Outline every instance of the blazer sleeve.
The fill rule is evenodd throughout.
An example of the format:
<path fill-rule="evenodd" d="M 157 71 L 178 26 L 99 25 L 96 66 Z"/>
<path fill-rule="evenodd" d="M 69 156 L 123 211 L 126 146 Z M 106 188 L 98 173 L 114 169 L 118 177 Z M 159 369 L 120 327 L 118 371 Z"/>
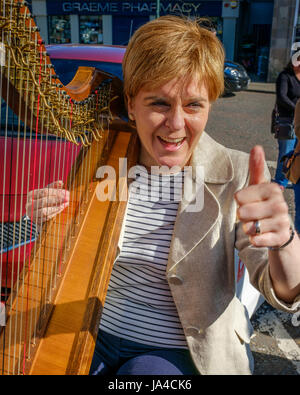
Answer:
<path fill-rule="evenodd" d="M 247 235 L 243 231 L 241 222 L 236 222 L 236 241 L 235 246 L 238 251 L 239 257 L 246 267 L 248 271 L 251 284 L 262 294 L 270 305 L 277 309 L 285 311 L 289 313 L 294 313 L 300 311 L 300 294 L 294 299 L 293 303 L 289 304 L 281 300 L 277 297 L 274 289 L 269 271 L 268 254 L 268 248 L 259 248 L 252 246 Z M 270 179 L 270 174 L 266 164 L 265 166 L 265 173 L 266 179 Z M 248 185 L 249 174 L 248 179 L 244 186 Z"/>

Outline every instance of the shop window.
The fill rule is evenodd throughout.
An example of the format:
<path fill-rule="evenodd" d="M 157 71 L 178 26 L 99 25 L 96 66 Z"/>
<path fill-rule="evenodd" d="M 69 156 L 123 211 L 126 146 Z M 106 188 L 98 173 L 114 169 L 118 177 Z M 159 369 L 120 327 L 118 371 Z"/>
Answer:
<path fill-rule="evenodd" d="M 220 40 L 221 42 L 223 39 L 223 19 L 220 17 L 209 17 L 209 18 L 212 22 L 216 31 L 216 34 L 217 36 Z"/>
<path fill-rule="evenodd" d="M 210 30 L 214 31 L 221 42 L 223 39 L 223 19 L 220 17 L 205 16 L 201 16 L 203 19 L 201 23 L 201 26 L 205 27 Z M 190 18 L 194 19 L 198 19 L 199 17 L 200 16 L 195 17 L 191 16 Z"/>
<path fill-rule="evenodd" d="M 80 39 L 80 43 L 89 44 L 102 44 L 103 42 L 102 18 L 102 16 L 93 16 L 87 15 L 85 16 L 81 16 L 79 17 Z"/>
<path fill-rule="evenodd" d="M 67 16 L 49 16 L 48 19 L 49 43 L 51 44 L 70 43 L 71 41 L 70 15 L 65 15 Z"/>

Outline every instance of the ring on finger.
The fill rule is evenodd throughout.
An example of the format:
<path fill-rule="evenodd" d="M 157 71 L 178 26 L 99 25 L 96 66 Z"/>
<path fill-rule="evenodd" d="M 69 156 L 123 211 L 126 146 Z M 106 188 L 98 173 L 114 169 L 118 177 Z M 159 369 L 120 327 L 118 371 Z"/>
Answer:
<path fill-rule="evenodd" d="M 254 222 L 255 230 L 255 234 L 261 234 L 261 228 L 260 221 L 258 220 Z"/>

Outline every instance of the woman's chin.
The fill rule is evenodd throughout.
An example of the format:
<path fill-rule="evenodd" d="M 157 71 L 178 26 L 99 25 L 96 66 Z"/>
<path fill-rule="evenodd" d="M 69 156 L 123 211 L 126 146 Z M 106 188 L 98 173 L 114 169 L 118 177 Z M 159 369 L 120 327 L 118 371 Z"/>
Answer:
<path fill-rule="evenodd" d="M 158 157 L 157 160 L 158 166 L 162 167 L 163 166 L 170 168 L 175 167 L 183 168 L 185 165 L 185 161 L 181 158 L 176 158 L 162 157 Z"/>

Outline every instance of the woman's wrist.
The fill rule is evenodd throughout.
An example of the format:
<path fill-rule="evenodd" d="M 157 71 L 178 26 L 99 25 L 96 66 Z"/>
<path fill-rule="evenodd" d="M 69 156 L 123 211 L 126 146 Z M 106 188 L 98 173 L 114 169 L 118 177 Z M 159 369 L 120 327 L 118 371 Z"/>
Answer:
<path fill-rule="evenodd" d="M 270 250 L 275 251 L 281 250 L 288 246 L 293 240 L 295 236 L 295 231 L 293 227 L 291 225 L 290 228 L 290 237 L 288 241 L 280 246 L 276 247 L 269 247 Z"/>

